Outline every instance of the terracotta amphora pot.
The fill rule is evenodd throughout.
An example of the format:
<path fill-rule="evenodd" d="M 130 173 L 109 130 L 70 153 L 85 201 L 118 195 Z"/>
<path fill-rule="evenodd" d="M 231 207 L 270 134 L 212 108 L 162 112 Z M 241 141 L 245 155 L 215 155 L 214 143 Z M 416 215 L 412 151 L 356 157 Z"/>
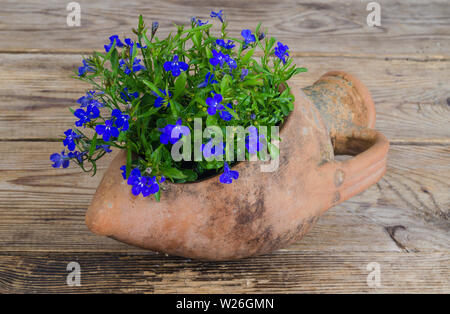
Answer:
<path fill-rule="evenodd" d="M 344 201 L 368 188 L 382 177 L 386 168 L 386 160 L 389 144 L 385 136 L 373 129 L 375 122 L 375 108 L 369 92 L 363 84 L 352 76 L 343 72 L 330 72 L 322 76 L 313 86 L 302 89 L 294 84 L 290 84 L 295 97 L 295 108 L 281 129 L 279 168 L 274 172 L 261 172 L 259 162 L 240 162 L 233 168 L 239 171 L 240 177 L 231 184 L 221 184 L 217 176 L 199 182 L 180 184 L 168 183 L 159 203 L 153 198 L 135 197 L 121 174 L 120 167 L 126 163 L 126 153 L 119 153 L 111 163 L 93 198 L 86 215 L 86 223 L 90 230 L 97 234 L 108 236 L 120 241 L 143 248 L 189 258 L 208 260 L 233 260 L 266 253 L 286 246 L 302 237 L 316 222 L 319 216 L 331 207 Z M 354 155 L 349 160 L 335 161 L 334 156 L 339 154 Z"/>

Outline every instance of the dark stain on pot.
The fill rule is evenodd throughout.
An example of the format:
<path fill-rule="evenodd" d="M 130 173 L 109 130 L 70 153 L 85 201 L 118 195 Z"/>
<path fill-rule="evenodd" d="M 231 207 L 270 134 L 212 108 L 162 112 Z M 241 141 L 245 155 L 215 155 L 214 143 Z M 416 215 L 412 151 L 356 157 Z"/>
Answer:
<path fill-rule="evenodd" d="M 319 217 L 315 216 L 301 221 L 300 221 L 296 228 L 292 231 L 288 231 L 283 234 L 266 241 L 266 245 L 262 251 L 270 251 L 278 249 L 285 246 L 290 243 L 294 242 L 295 240 L 300 239 L 303 235 L 307 233 L 316 222 Z"/>
<path fill-rule="evenodd" d="M 247 225 L 262 217 L 265 211 L 264 192 L 263 188 L 259 186 L 256 196 L 256 202 L 252 203 L 248 202 L 248 195 L 245 201 L 241 202 L 237 201 L 239 210 L 236 217 L 236 221 L 237 225 Z"/>

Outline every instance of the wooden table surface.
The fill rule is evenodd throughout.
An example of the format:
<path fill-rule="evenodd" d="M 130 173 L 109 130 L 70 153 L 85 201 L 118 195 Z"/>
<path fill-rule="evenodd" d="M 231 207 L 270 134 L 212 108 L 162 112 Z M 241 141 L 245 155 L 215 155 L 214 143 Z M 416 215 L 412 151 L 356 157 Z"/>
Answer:
<path fill-rule="evenodd" d="M 67 1 L 0 0 L 0 293 L 11 292 L 76 292 L 221 293 L 300 292 L 329 293 L 427 292 L 450 293 L 450 1 L 381 1 L 381 27 L 369 28 L 366 23 L 368 1 L 300 1 L 290 0 L 226 1 L 138 0 L 116 1 L 78 1 L 81 6 L 81 27 L 67 27 Z M 171 23 L 187 23 L 191 16 L 207 17 L 210 9 L 224 9 L 234 36 L 243 28 L 254 28 L 259 20 L 277 39 L 290 46 L 297 65 L 307 67 L 310 71 L 297 77 L 303 86 L 311 85 L 321 74 L 333 69 L 346 70 L 360 78 L 372 92 L 377 111 L 376 127 L 391 140 L 387 173 L 380 182 L 359 195 L 325 213 L 313 230 L 299 242 L 271 254 L 239 261 L 210 263 L 167 256 L 135 248 L 91 233 L 84 224 L 85 211 L 110 159 L 101 161 L 98 175 L 91 178 L 75 167 L 64 170 L 52 168 L 49 159 L 51 153 L 60 151 L 62 146 L 57 138 L 75 122 L 68 109 L 90 87 L 69 77 L 81 63 L 82 56 L 103 48 L 110 34 L 130 35 L 140 12 L 148 23 L 159 20 L 161 34 L 174 29 Z M 78 262 L 81 268 L 81 286 L 66 285 L 67 263 Z M 369 262 L 380 265 L 380 285 L 367 284 Z"/>

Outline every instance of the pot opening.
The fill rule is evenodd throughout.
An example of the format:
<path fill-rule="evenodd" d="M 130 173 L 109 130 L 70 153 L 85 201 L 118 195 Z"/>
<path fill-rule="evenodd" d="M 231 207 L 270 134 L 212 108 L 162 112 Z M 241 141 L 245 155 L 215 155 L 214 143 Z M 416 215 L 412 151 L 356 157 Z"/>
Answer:
<path fill-rule="evenodd" d="M 194 181 L 180 182 L 172 182 L 175 184 L 193 184 L 204 181 L 222 174 L 221 172 L 217 172 L 215 169 L 211 169 L 204 172 Z M 292 111 L 285 117 L 284 117 L 283 121 L 276 124 L 276 126 L 279 126 L 279 132 L 281 135 L 281 133 L 290 119 L 291 115 L 292 115 Z M 184 162 L 182 166 L 186 166 L 186 169 L 191 169 L 195 167 L 195 161 L 192 161 L 188 162 Z M 230 168 L 232 168 L 243 162 L 249 162 L 246 160 L 244 161 L 237 161 L 230 163 L 229 164 Z"/>

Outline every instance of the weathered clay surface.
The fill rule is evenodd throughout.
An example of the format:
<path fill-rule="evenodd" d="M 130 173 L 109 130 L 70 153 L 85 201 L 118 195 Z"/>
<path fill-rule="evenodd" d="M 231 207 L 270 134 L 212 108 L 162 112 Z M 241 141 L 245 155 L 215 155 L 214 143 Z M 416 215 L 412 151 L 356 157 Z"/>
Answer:
<path fill-rule="evenodd" d="M 373 103 L 366 89 L 355 79 L 342 72 L 333 72 L 324 76 L 313 87 L 305 89 L 310 98 L 297 86 L 291 86 L 296 99 L 295 109 L 283 127 L 281 133 L 279 168 L 274 172 L 260 172 L 261 162 L 240 162 L 234 169 L 240 171 L 240 178 L 229 185 L 220 184 L 217 176 L 197 183 L 182 184 L 167 184 L 159 202 L 153 199 L 133 196 L 119 169 L 125 162 L 125 153 L 120 153 L 112 162 L 96 192 L 86 215 L 86 224 L 95 233 L 108 236 L 133 245 L 174 255 L 207 260 L 232 260 L 265 253 L 284 247 L 301 238 L 315 223 L 320 215 L 329 208 L 362 191 L 380 179 L 385 171 L 388 143 L 385 137 L 372 129 L 375 119 Z M 359 153 L 355 158 L 342 162 L 335 162 L 333 151 Z M 316 107 L 309 99 L 318 103 Z"/>

